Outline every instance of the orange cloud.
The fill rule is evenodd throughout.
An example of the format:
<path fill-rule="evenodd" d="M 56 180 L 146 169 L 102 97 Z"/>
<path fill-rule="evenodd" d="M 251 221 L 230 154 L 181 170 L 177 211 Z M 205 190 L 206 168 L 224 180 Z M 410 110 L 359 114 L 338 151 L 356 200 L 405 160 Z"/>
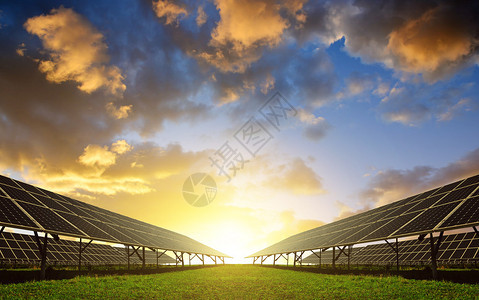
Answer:
<path fill-rule="evenodd" d="M 301 158 L 296 158 L 286 165 L 282 165 L 272 174 L 280 174 L 275 176 L 271 176 L 267 181 L 267 185 L 271 187 L 288 190 L 297 195 L 316 195 L 325 193 L 322 186 L 319 176 L 315 173 L 313 169 L 307 166 Z"/>
<path fill-rule="evenodd" d="M 72 10 L 62 7 L 52 10 L 49 15 L 43 15 L 31 18 L 25 22 L 24 26 L 28 33 L 38 36 L 42 40 L 43 46 L 49 53 L 50 59 L 39 61 L 39 70 L 46 75 L 47 80 L 57 83 L 68 81 L 74 81 L 78 83 L 78 88 L 86 93 L 90 93 L 104 86 L 111 94 L 121 94 L 126 88 L 122 81 L 123 77 L 118 67 L 107 65 L 109 58 L 107 54 L 107 46 L 103 40 L 103 35 L 97 30 L 83 17 Z"/>
<path fill-rule="evenodd" d="M 118 140 L 117 142 L 113 143 L 111 147 L 111 151 L 121 155 L 132 150 L 133 148 L 134 147 L 130 145 L 124 140 Z"/>
<path fill-rule="evenodd" d="M 154 10 L 158 18 L 163 18 L 165 16 L 166 20 L 165 24 L 168 25 L 178 21 L 178 20 L 181 14 L 182 15 L 187 16 L 188 14 L 187 10 L 167 0 L 157 0 L 159 1 L 154 1 L 152 2 L 153 6 L 153 10 Z"/>
<path fill-rule="evenodd" d="M 121 106 L 117 108 L 113 103 L 114 102 L 110 102 L 106 104 L 106 109 L 108 113 L 116 119 L 124 119 L 128 117 L 132 110 L 133 105 L 127 105 Z"/>
<path fill-rule="evenodd" d="M 110 151 L 107 146 L 102 147 L 98 145 L 88 145 L 84 150 L 83 154 L 77 159 L 83 165 L 92 167 L 93 166 L 104 167 L 108 167 L 116 163 L 116 154 Z"/>
<path fill-rule="evenodd" d="M 276 47 L 282 40 L 283 32 L 291 26 L 288 18 L 282 16 L 281 12 L 286 11 L 289 16 L 293 15 L 295 19 L 304 21 L 305 17 L 301 11 L 303 4 L 301 0 L 292 2 L 286 1 L 280 2 L 268 0 L 263 1 L 249 0 L 216 0 L 216 6 L 219 11 L 220 16 L 220 20 L 211 34 L 211 39 L 209 44 L 212 48 L 208 51 L 192 54 L 201 59 L 209 63 L 223 72 L 234 72 L 243 73 L 254 62 L 258 60 L 261 56 L 263 48 L 268 47 Z"/>
<path fill-rule="evenodd" d="M 116 162 L 117 156 L 125 153 L 130 151 L 134 148 L 128 144 L 125 140 L 119 140 L 112 144 L 110 148 L 107 146 L 92 145 L 94 144 L 89 145 L 85 148 L 83 153 L 78 159 L 79 162 L 84 165 L 90 167 L 96 166 L 97 167 L 104 167 L 106 168 L 115 164 Z"/>
<path fill-rule="evenodd" d="M 442 66 L 448 64 L 453 64 L 457 61 L 461 60 L 471 52 L 473 48 L 473 39 L 468 32 L 463 29 L 460 23 L 452 24 L 444 20 L 443 13 L 439 7 L 425 12 L 420 18 L 408 21 L 404 25 L 390 33 L 388 47 L 399 59 L 399 66 L 405 71 L 417 73 L 424 73 L 435 72 Z"/>
<path fill-rule="evenodd" d="M 196 22 L 198 27 L 200 27 L 204 24 L 205 24 L 207 20 L 207 16 L 202 6 L 199 6 L 197 10 L 197 15 Z"/>

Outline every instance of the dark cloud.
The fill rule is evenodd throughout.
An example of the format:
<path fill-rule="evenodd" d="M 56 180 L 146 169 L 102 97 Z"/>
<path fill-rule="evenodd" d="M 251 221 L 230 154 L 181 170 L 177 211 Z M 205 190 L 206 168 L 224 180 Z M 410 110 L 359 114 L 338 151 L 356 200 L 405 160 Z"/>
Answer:
<path fill-rule="evenodd" d="M 428 166 L 418 166 L 409 170 L 403 170 L 391 169 L 380 172 L 373 177 L 370 182 L 368 188 L 361 193 L 361 198 L 365 207 L 373 207 L 386 204 L 420 192 L 475 175 L 479 173 L 479 148 L 468 153 L 463 157 L 458 160 L 440 168 L 435 168 Z"/>
<path fill-rule="evenodd" d="M 309 3 L 304 10 L 309 17 L 304 26 L 303 39 L 316 37 L 328 44 L 344 36 L 346 40 L 346 49 L 352 56 L 358 56 L 366 63 L 379 62 L 384 63 L 387 67 L 407 72 L 422 74 L 425 79 L 432 82 L 449 77 L 459 70 L 471 65 L 477 61 L 478 46 L 477 37 L 479 26 L 476 20 L 479 13 L 479 5 L 472 1 L 402 1 L 341 1 L 329 2 L 323 1 Z"/>

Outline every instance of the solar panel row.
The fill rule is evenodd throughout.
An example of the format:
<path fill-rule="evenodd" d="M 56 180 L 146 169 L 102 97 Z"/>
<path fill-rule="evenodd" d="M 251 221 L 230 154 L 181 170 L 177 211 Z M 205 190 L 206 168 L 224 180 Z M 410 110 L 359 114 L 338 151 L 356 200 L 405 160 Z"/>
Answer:
<path fill-rule="evenodd" d="M 307 250 L 311 250 L 336 246 L 340 246 L 408 236 L 472 226 L 479 224 L 479 174 L 420 194 L 416 195 L 337 221 L 294 235 L 249 256 L 253 257 Z"/>
<path fill-rule="evenodd" d="M 116 243 L 143 246 L 160 249 L 227 257 L 227 255 L 200 243 L 186 236 L 100 208 L 41 188 L 0 175 L 0 225 L 10 227 L 50 233 L 98 240 Z"/>
<path fill-rule="evenodd" d="M 454 234 L 444 236 L 437 257 L 438 262 L 442 264 L 452 264 L 472 262 L 477 262 L 479 259 L 479 235 L 473 232 Z M 350 264 L 369 264 L 374 265 L 391 264 L 396 264 L 396 254 L 387 243 L 377 244 L 354 248 L 350 259 Z M 398 246 L 399 252 L 399 263 L 405 265 L 414 265 L 428 263 L 430 259 L 431 252 L 429 239 L 424 239 L 423 241 L 415 240 L 400 241 Z M 332 260 L 332 250 L 321 252 L 321 264 L 331 264 Z M 303 264 L 319 264 L 319 259 L 316 254 L 312 254 L 302 260 Z M 347 264 L 347 256 L 340 256 L 336 263 L 339 264 Z"/>
<path fill-rule="evenodd" d="M 17 263 L 35 265 L 39 263 L 41 259 L 37 246 L 36 240 L 34 236 L 15 233 L 3 232 L 0 236 L 0 262 Z M 115 247 L 108 245 L 92 243 L 86 247 L 82 254 L 82 262 L 85 264 L 99 264 L 103 265 L 114 264 L 127 264 L 127 257 L 126 248 Z M 56 241 L 50 238 L 48 244 L 47 260 L 50 264 L 71 265 L 78 265 L 79 242 L 64 240 Z M 156 264 L 156 253 L 150 250 L 145 251 L 146 264 Z M 177 261 L 164 253 L 159 259 L 160 264 L 175 263 Z M 130 264 L 140 264 L 142 263 L 137 256 L 131 256 Z"/>

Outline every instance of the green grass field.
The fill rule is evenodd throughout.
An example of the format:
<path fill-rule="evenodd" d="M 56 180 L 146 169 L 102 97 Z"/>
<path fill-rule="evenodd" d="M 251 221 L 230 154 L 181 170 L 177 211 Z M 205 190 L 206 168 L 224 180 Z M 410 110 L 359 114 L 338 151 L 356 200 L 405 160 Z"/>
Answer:
<path fill-rule="evenodd" d="M 313 298 L 334 299 L 338 298 L 357 299 L 382 299 L 401 298 L 412 299 L 425 298 L 429 299 L 446 298 L 453 298 L 470 299 L 479 298 L 479 285 L 473 285 L 444 282 L 409 280 L 398 277 L 383 277 L 340 275 L 328 275 L 260 267 L 248 265 L 228 265 L 210 268 L 198 269 L 149 275 L 133 275 L 94 277 L 83 276 L 67 280 L 32 282 L 17 284 L 0 285 L 0 299 L 38 298 L 69 299 L 77 298 L 116 299 L 187 298 L 193 299 L 204 298 L 251 299 L 261 298 L 265 299 L 278 298 Z"/>

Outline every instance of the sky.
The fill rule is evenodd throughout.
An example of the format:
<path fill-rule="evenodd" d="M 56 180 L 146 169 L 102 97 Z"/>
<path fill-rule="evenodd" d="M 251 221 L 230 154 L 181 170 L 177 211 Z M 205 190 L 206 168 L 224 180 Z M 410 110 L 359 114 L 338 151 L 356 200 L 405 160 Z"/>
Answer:
<path fill-rule="evenodd" d="M 119 1 L 0 1 L 0 173 L 101 207 L 187 235 L 229 255 L 239 263 L 242 258 L 291 235 L 457 180 L 479 173 L 479 22 L 479 3 L 472 1 L 312 1 L 303 0 Z M 201 207 L 189 204 L 183 196 L 184 183 L 197 172 L 212 177 L 217 189 L 209 204 Z M 193 192 L 201 194 L 203 185 L 198 184 Z"/>

